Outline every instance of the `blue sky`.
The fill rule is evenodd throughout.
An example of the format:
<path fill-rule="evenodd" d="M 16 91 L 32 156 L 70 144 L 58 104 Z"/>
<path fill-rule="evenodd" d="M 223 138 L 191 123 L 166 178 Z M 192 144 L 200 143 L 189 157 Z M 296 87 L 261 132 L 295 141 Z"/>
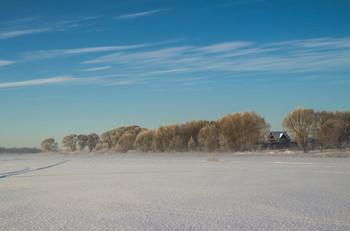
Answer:
<path fill-rule="evenodd" d="M 247 0 L 215 1 L 158 1 L 154 0 L 104 1 L 20 1 L 1 0 L 0 8 L 0 147 L 39 147 L 42 140 L 47 137 L 53 137 L 60 143 L 63 136 L 73 133 L 77 134 L 98 133 L 120 126 L 135 124 L 153 129 L 163 124 L 182 123 L 196 119 L 216 120 L 231 112 L 254 111 L 266 119 L 273 130 L 280 130 L 283 118 L 298 106 L 320 110 L 350 110 L 350 1 Z"/>

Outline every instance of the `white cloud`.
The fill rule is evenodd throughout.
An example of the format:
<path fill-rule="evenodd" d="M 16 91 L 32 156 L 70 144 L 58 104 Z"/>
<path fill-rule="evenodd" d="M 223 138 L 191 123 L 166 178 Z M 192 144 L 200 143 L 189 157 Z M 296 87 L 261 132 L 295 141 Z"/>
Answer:
<path fill-rule="evenodd" d="M 285 74 L 303 73 L 310 75 L 323 75 L 327 72 L 338 73 L 350 73 L 350 38 L 337 39 L 327 38 L 318 38 L 320 39 L 294 40 L 267 44 L 259 44 L 247 41 L 231 41 L 224 43 L 217 43 L 206 46 L 178 46 L 169 44 L 160 46 L 152 46 L 148 44 L 143 44 L 127 46 L 111 46 L 39 51 L 27 54 L 27 59 L 36 57 L 40 58 L 64 55 L 117 51 L 107 55 L 99 55 L 95 58 L 81 62 L 85 64 L 96 64 L 96 66 L 88 66 L 83 71 L 90 72 L 105 70 L 117 67 L 114 75 L 91 77 L 90 73 L 86 73 L 88 77 L 75 78 L 68 76 L 8 83 L 0 83 L 0 88 L 11 87 L 66 83 L 83 84 L 100 84 L 104 86 L 112 86 L 136 84 L 153 84 L 157 82 L 167 82 L 178 79 L 196 78 L 204 73 L 206 80 L 212 80 L 224 76 L 228 78 L 235 76 L 246 76 L 266 74 L 286 76 Z M 0 60 L 0 65 L 9 65 L 13 61 Z"/>
<path fill-rule="evenodd" d="M 136 13 L 132 14 L 127 14 L 119 16 L 118 18 L 123 19 L 132 19 L 145 16 L 153 14 L 164 11 L 166 11 L 169 9 L 156 9 L 158 10 L 153 10 L 149 11 Z"/>
<path fill-rule="evenodd" d="M 148 46 L 150 44 L 136 44 L 138 45 L 118 46 L 107 46 L 97 47 L 77 48 L 71 49 L 49 50 L 42 50 L 31 52 L 23 53 L 22 56 L 23 59 L 43 59 L 52 58 L 64 55 L 83 54 L 87 53 L 106 52 L 111 51 L 124 50 L 140 48 Z"/>
<path fill-rule="evenodd" d="M 110 66 L 101 66 L 103 67 L 98 67 L 92 68 L 84 69 L 84 71 L 89 72 L 93 71 L 97 71 L 109 69 L 112 67 Z"/>
<path fill-rule="evenodd" d="M 150 73 L 165 70 L 175 70 L 180 68 L 187 71 L 181 71 L 181 73 L 199 71 L 225 71 L 233 74 L 238 73 L 266 72 L 283 73 L 338 71 L 350 71 L 350 38 L 337 39 L 327 38 L 319 38 L 321 39 L 297 40 L 287 41 L 271 44 L 257 44 L 246 41 L 235 41 L 224 43 L 219 43 L 201 47 L 191 46 L 176 46 L 144 51 L 136 50 L 125 51 L 107 55 L 88 60 L 82 63 L 96 63 L 108 65 L 116 65 L 125 71 L 132 71 L 142 73 Z"/>
<path fill-rule="evenodd" d="M 232 50 L 241 49 L 239 48 L 247 47 L 253 45 L 253 43 L 245 41 L 236 41 L 232 42 L 220 43 L 212 45 L 199 48 L 196 50 L 211 53 L 219 53 L 226 52 Z"/>
<path fill-rule="evenodd" d="M 0 83 L 0 88 L 16 87 L 35 86 L 40 85 L 57 84 L 61 84 L 69 82 L 71 82 L 79 80 L 79 78 L 74 78 L 70 76 L 58 76 L 60 77 L 56 77 L 41 79 L 37 79 L 24 81 L 14 82 Z"/>
<path fill-rule="evenodd" d="M 4 25 L 13 24 L 19 24 L 28 22 L 32 21 L 36 19 L 36 17 L 27 17 L 25 18 L 20 18 L 12 20 L 6 21 L 4 21 L 0 22 L 0 24 L 6 24 Z"/>
<path fill-rule="evenodd" d="M 0 67 L 3 66 L 12 65 L 10 64 L 16 63 L 14 61 L 4 60 L 0 60 Z"/>
<path fill-rule="evenodd" d="M 57 32 L 69 30 L 73 28 L 81 27 L 86 26 L 91 26 L 94 22 L 91 21 L 104 17 L 103 15 L 99 15 L 97 16 L 84 16 L 79 18 L 64 20 L 62 20 L 54 22 L 48 22 L 44 23 L 45 27 L 46 28 L 38 28 L 34 29 L 32 28 L 20 30 L 9 30 L 0 32 L 0 39 L 6 39 L 16 37 L 33 34 L 37 34 L 47 32 Z M 21 18 L 14 20 L 0 23 L 8 26 L 12 26 L 12 24 L 26 23 L 27 22 L 33 21 L 37 19 L 37 17 L 30 17 L 26 18 Z M 44 20 L 41 20 L 41 24 L 42 22 Z"/>
<path fill-rule="evenodd" d="M 183 46 L 185 47 L 179 47 L 167 48 L 150 51 L 138 52 L 134 52 L 124 53 L 120 52 L 100 57 L 101 58 L 93 59 L 94 60 L 85 61 L 84 63 L 88 64 L 89 63 L 119 63 L 117 64 L 123 63 L 128 64 L 132 62 L 137 63 L 143 63 L 160 62 L 163 60 L 179 57 L 185 53 L 190 50 L 189 47 Z"/>
<path fill-rule="evenodd" d="M 26 35 L 33 34 L 41 33 L 45 32 L 52 31 L 52 28 L 41 28 L 39 29 L 32 29 L 20 30 L 4 32 L 0 32 L 0 37 L 1 39 L 5 39 L 15 37 Z"/>
<path fill-rule="evenodd" d="M 118 81 L 109 83 L 108 86 L 112 86 L 123 85 L 130 85 L 135 83 L 135 81 L 131 80 L 127 80 L 123 81 Z"/>

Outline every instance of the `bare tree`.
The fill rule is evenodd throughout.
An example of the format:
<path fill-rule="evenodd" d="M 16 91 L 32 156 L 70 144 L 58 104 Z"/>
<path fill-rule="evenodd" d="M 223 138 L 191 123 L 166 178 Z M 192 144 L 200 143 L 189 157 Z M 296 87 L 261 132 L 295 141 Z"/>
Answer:
<path fill-rule="evenodd" d="M 241 144 L 241 149 L 246 150 L 256 150 L 258 146 L 258 144 L 264 141 L 266 136 L 266 134 L 268 134 L 270 126 L 268 125 L 262 117 L 258 115 L 254 112 L 247 111 L 242 115 L 243 129 L 241 136 L 242 137 Z"/>
<path fill-rule="evenodd" d="M 224 151 L 244 151 L 253 149 L 255 150 L 260 142 L 262 142 L 268 131 L 269 126 L 262 117 L 253 112 L 246 111 L 244 114 L 240 113 L 230 114 L 222 118 L 219 122 L 220 133 L 219 134 L 219 142 L 221 146 Z"/>
<path fill-rule="evenodd" d="M 62 142 L 63 146 L 69 148 L 73 153 L 76 149 L 76 145 L 78 140 L 77 135 L 73 134 L 71 134 L 71 135 L 63 137 Z"/>
<path fill-rule="evenodd" d="M 116 146 L 117 151 L 123 152 L 127 152 L 127 151 L 135 149 L 133 147 L 133 145 L 135 140 L 135 136 L 130 132 L 125 132 L 120 138 L 118 143 L 117 148 Z"/>
<path fill-rule="evenodd" d="M 111 148 L 115 146 L 115 145 L 113 141 L 113 138 L 116 132 L 115 133 L 115 129 L 111 130 L 105 132 L 101 134 L 101 140 L 102 146 L 106 146 L 108 150 L 109 149 L 113 149 Z"/>
<path fill-rule="evenodd" d="M 340 112 L 337 111 L 335 115 L 336 119 L 339 123 L 340 130 L 338 142 L 340 148 L 343 148 L 350 147 L 350 111 Z"/>
<path fill-rule="evenodd" d="M 242 113 L 238 113 L 232 114 L 233 113 L 230 114 L 225 116 L 220 120 L 219 121 L 220 132 L 219 137 L 220 146 L 222 147 L 223 151 L 235 151 L 239 150 L 240 146 L 240 142 L 242 138 L 240 133 L 243 129 L 242 117 Z"/>
<path fill-rule="evenodd" d="M 88 140 L 88 141 L 87 145 L 89 149 L 90 152 L 95 148 L 99 141 L 99 137 L 96 133 L 92 133 L 88 135 L 87 134 Z"/>
<path fill-rule="evenodd" d="M 214 123 L 215 122 L 212 123 L 207 125 L 200 130 L 198 134 L 198 138 L 199 146 L 202 151 L 211 152 L 212 152 L 218 149 L 219 145 L 219 141 L 218 139 L 219 135 L 218 126 L 216 122 Z"/>
<path fill-rule="evenodd" d="M 161 126 L 157 129 L 154 141 L 154 145 L 155 151 L 161 152 L 170 151 L 175 151 L 180 148 L 174 146 L 174 144 L 179 142 L 174 142 L 174 139 L 177 139 L 177 136 L 181 136 L 181 128 L 179 124 L 172 124 L 174 125 Z"/>
<path fill-rule="evenodd" d="M 152 150 L 153 150 L 153 146 L 154 138 L 156 133 L 155 130 L 145 129 L 143 129 L 137 136 L 135 140 L 134 147 L 139 151 L 144 152 L 148 152 Z"/>
<path fill-rule="evenodd" d="M 41 143 L 41 149 L 45 152 L 53 152 L 57 151 L 58 147 L 57 143 L 54 138 L 48 138 L 44 139 Z"/>
<path fill-rule="evenodd" d="M 86 135 L 81 134 L 77 136 L 78 141 L 77 142 L 80 149 L 81 150 L 83 150 L 88 144 L 88 136 Z"/>
<path fill-rule="evenodd" d="M 188 149 L 190 152 L 194 152 L 197 151 L 197 146 L 193 138 L 191 137 L 188 143 Z"/>
<path fill-rule="evenodd" d="M 197 147 L 199 145 L 198 142 L 198 134 L 200 130 L 208 124 L 209 124 L 209 122 L 205 120 L 193 120 L 195 121 L 185 122 L 187 123 L 182 126 L 182 134 L 181 136 L 183 140 L 184 147 L 184 151 L 187 151 L 188 149 L 188 144 L 191 138 L 193 139 Z"/>
<path fill-rule="evenodd" d="M 338 146 L 338 142 L 340 131 L 339 123 L 337 120 L 333 119 L 327 119 L 321 126 L 317 134 L 318 140 L 321 150 L 325 148 L 335 148 Z"/>
<path fill-rule="evenodd" d="M 315 127 L 315 114 L 313 110 L 314 109 L 304 109 L 300 107 L 297 107 L 293 112 L 288 114 L 284 119 L 282 124 L 284 128 L 286 128 L 288 131 L 297 142 L 299 146 L 303 149 L 304 152 L 307 152 L 307 147 L 308 143 L 307 143 L 309 135 L 312 133 Z"/>

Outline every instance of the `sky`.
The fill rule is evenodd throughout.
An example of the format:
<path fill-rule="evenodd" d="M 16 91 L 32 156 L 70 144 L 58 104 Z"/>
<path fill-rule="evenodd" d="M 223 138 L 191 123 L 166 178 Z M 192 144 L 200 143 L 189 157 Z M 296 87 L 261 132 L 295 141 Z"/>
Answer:
<path fill-rule="evenodd" d="M 271 130 L 282 130 L 282 119 L 297 107 L 310 108 L 315 110 L 350 111 L 350 1 L 346 0 L 211 0 L 181 0 L 175 1 L 155 0 L 81 1 L 1 0 L 0 8 L 0 147 L 40 147 L 40 142 L 47 137 L 53 137 L 60 145 L 63 135 L 100 133 L 120 126 L 137 125 L 148 128 L 156 128 L 162 125 L 186 122 L 192 120 L 217 120 L 230 113 L 253 111 L 263 117 L 271 126 Z"/>

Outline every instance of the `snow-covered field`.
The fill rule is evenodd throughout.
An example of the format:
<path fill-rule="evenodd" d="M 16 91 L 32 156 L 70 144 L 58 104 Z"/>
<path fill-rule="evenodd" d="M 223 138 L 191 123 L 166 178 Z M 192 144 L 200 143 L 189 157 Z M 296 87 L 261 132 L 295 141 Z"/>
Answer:
<path fill-rule="evenodd" d="M 65 155 L 44 155 L 0 155 L 0 230 L 350 230 L 350 158 L 310 158 L 279 156 L 242 156 L 218 155 L 219 162 L 206 162 L 208 155 L 165 154 Z"/>

